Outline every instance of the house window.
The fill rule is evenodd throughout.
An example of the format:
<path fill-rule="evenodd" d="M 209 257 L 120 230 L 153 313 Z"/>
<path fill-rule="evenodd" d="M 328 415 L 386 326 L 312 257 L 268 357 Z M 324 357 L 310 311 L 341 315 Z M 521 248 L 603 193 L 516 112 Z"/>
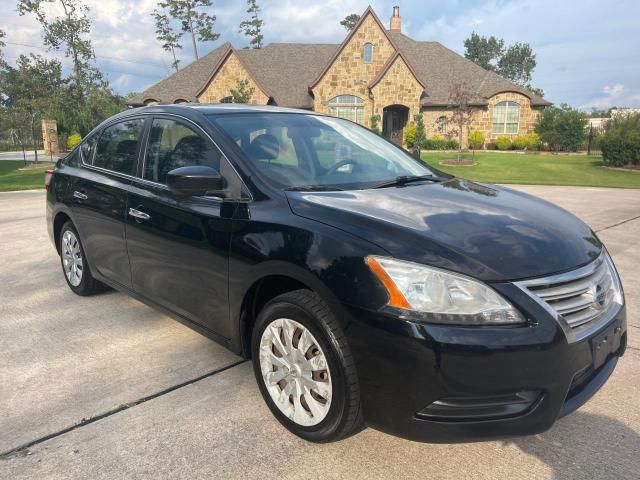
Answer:
<path fill-rule="evenodd" d="M 365 43 L 363 49 L 363 59 L 364 63 L 372 63 L 373 55 L 373 45 L 370 43 Z"/>
<path fill-rule="evenodd" d="M 350 120 L 363 125 L 364 123 L 364 100 L 359 97 L 351 95 L 343 95 L 332 98 L 329 102 L 329 113 L 334 116 Z"/>
<path fill-rule="evenodd" d="M 492 129 L 493 133 L 514 134 L 518 133 L 519 126 L 520 104 L 513 102 L 501 102 L 494 105 L 493 114 L 493 127 Z"/>
<path fill-rule="evenodd" d="M 436 120 L 437 130 L 438 134 L 442 135 L 446 135 L 447 133 L 447 119 L 445 116 L 441 116 Z"/>
<path fill-rule="evenodd" d="M 227 96 L 220 99 L 219 103 L 233 103 L 233 97 L 231 96 Z"/>

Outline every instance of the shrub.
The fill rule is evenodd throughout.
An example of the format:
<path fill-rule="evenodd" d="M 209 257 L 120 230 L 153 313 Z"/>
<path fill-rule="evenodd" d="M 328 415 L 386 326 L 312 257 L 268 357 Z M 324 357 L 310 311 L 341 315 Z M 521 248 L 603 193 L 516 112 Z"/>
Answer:
<path fill-rule="evenodd" d="M 527 137 L 527 145 L 526 145 L 529 150 L 536 150 L 539 148 L 540 142 L 540 136 L 535 132 L 531 132 Z"/>
<path fill-rule="evenodd" d="M 539 118 L 534 131 L 539 134 L 541 142 L 548 148 L 555 151 L 575 151 L 583 144 L 586 134 L 586 128 L 587 120 L 585 114 L 574 109 L 565 104 L 558 107 L 547 107 Z"/>
<path fill-rule="evenodd" d="M 613 119 L 609 121 L 606 131 L 599 140 L 604 164 L 608 166 L 620 167 L 629 166 L 640 166 L 640 114 L 636 114 L 631 116 Z"/>
<path fill-rule="evenodd" d="M 497 147 L 495 141 L 491 141 L 486 144 L 486 149 L 489 150 L 497 150 Z"/>
<path fill-rule="evenodd" d="M 444 149 L 449 150 L 458 150 L 459 145 L 458 141 L 454 139 L 449 139 L 451 140 L 446 140 L 445 143 Z"/>
<path fill-rule="evenodd" d="M 471 133 L 468 140 L 469 148 L 474 149 L 472 150 L 480 149 L 483 147 L 485 140 L 484 132 L 476 130 Z"/>
<path fill-rule="evenodd" d="M 80 134 L 76 133 L 72 133 L 68 138 L 67 141 L 67 148 L 68 150 L 72 150 L 77 145 L 81 142 L 82 138 Z"/>
<path fill-rule="evenodd" d="M 513 140 L 513 148 L 517 150 L 522 150 L 528 147 L 528 137 L 524 135 L 517 135 Z"/>
<path fill-rule="evenodd" d="M 413 148 L 415 145 L 416 128 L 415 125 L 411 124 L 412 125 L 407 126 L 404 131 L 404 141 L 405 145 L 409 148 Z"/>
<path fill-rule="evenodd" d="M 375 133 L 380 134 L 380 129 L 378 123 L 381 119 L 380 115 L 375 114 L 370 116 L 370 130 L 374 132 Z"/>
<path fill-rule="evenodd" d="M 496 140 L 496 146 L 498 150 L 499 150 L 505 151 L 511 149 L 512 145 L 511 139 L 509 137 L 503 136 L 499 136 Z"/>

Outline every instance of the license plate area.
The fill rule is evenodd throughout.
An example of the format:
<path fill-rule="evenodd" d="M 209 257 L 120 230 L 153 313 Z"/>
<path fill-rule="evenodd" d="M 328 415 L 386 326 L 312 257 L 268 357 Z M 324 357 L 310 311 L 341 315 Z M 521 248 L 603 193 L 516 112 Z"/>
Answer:
<path fill-rule="evenodd" d="M 618 321 L 615 324 L 609 327 L 604 331 L 592 338 L 591 342 L 593 361 L 593 367 L 595 371 L 606 361 L 610 354 L 617 352 L 620 349 L 622 330 Z"/>

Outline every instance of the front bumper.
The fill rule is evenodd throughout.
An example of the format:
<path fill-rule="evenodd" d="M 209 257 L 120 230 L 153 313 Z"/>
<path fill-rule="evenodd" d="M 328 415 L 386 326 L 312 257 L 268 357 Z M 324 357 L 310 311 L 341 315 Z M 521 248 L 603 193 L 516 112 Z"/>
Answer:
<path fill-rule="evenodd" d="M 626 316 L 624 306 L 612 313 L 610 321 L 596 332 L 577 342 L 569 343 L 563 329 L 540 305 L 512 285 L 505 284 L 499 288 L 520 306 L 529 318 L 537 319 L 537 324 L 524 327 L 457 327 L 425 324 L 393 318 L 383 313 L 350 308 L 352 320 L 346 332 L 359 375 L 364 418 L 370 426 L 392 434 L 414 440 L 433 442 L 455 442 L 490 439 L 539 433 L 548 429 L 560 417 L 578 408 L 604 384 L 614 368 L 626 345 Z M 611 332 L 616 338 L 616 347 L 603 358 L 597 358 L 594 341 L 602 341 L 602 332 Z"/>

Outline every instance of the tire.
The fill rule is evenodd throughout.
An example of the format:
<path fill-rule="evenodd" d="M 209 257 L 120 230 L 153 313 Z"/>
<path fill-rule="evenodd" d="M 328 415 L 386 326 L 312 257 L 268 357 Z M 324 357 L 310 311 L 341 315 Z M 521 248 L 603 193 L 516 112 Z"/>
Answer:
<path fill-rule="evenodd" d="M 102 283 L 94 279 L 92 275 L 77 231 L 72 223 L 69 221 L 62 226 L 58 240 L 60 249 L 60 259 L 64 277 L 70 289 L 78 295 L 83 296 L 91 295 L 105 291 L 109 288 Z"/>
<path fill-rule="evenodd" d="M 267 303 L 258 316 L 252 334 L 251 348 L 254 371 L 263 398 L 278 421 L 294 434 L 308 441 L 321 443 L 339 440 L 359 430 L 363 425 L 360 406 L 360 394 L 355 365 L 342 330 L 327 304 L 316 294 L 308 290 L 297 290 L 278 296 Z"/>

